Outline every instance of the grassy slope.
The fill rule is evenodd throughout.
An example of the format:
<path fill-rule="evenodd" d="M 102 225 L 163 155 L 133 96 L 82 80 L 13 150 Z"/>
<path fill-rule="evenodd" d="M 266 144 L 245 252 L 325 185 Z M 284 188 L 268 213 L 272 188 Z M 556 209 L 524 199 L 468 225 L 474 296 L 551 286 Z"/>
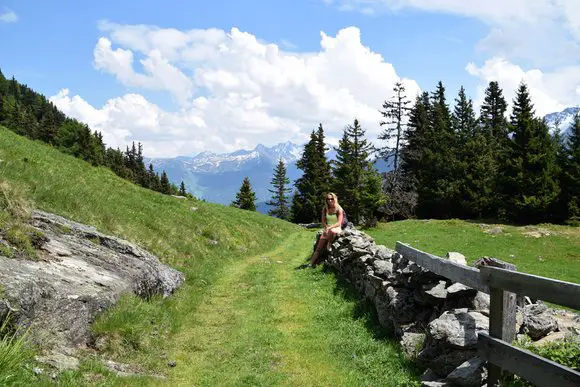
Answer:
<path fill-rule="evenodd" d="M 135 242 L 159 256 L 162 261 L 184 272 L 187 283 L 175 298 L 148 303 L 132 298 L 124 299 L 119 309 L 96 327 L 98 331 L 111 333 L 119 340 L 110 342 L 110 350 L 113 354 L 134 360 L 153 368 L 160 362 L 157 348 L 161 348 L 166 333 L 178 331 L 185 315 L 201 300 L 204 288 L 209 287 L 224 264 L 243 257 L 249 253 L 256 254 L 271 248 L 284 236 L 299 231 L 298 227 L 273 218 L 224 206 L 175 198 L 144 189 L 121 179 L 105 168 L 95 168 L 75 158 L 63 154 L 40 143 L 28 141 L 0 126 L 0 180 L 5 181 L 33 201 L 37 208 L 57 213 L 75 220 L 96 226 L 100 230 Z M 218 245 L 211 244 L 211 240 L 218 240 Z M 192 206 L 198 207 L 196 211 L 190 211 Z"/>
<path fill-rule="evenodd" d="M 376 319 L 366 311 L 361 311 L 356 301 L 332 276 L 316 271 L 293 270 L 309 256 L 313 234 L 293 225 L 262 215 L 213 204 L 178 199 L 149 191 L 122 180 L 104 168 L 95 168 L 41 144 L 26 140 L 0 127 L 0 181 L 6 182 L 34 202 L 35 206 L 95 226 L 101 230 L 136 242 L 160 257 L 162 261 L 182 270 L 187 278 L 185 286 L 172 298 L 147 302 L 134 297 L 124 298 L 93 325 L 94 331 L 104 339 L 100 344 L 105 358 L 136 365 L 142 370 L 167 375 L 168 379 L 159 380 L 148 378 L 119 379 L 103 368 L 97 353 L 87 350 L 79 371 L 59 374 L 59 385 L 143 385 L 158 382 L 163 385 L 267 384 L 296 385 L 412 385 L 417 377 L 402 358 L 397 346 L 376 336 Z M 30 370 L 15 377 L 23 384 L 52 385 L 48 375 L 34 376 Z M 178 362 L 175 368 L 167 367 L 170 360 Z"/>
<path fill-rule="evenodd" d="M 555 233 L 539 238 L 527 237 L 523 234 L 533 229 L 529 227 L 502 226 L 504 231 L 494 235 L 486 234 L 485 230 L 493 227 L 481 228 L 479 224 L 456 220 L 409 220 L 378 225 L 376 229 L 365 231 L 373 236 L 379 244 L 383 244 L 390 248 L 394 248 L 397 240 L 422 250 L 443 257 L 448 251 L 456 251 L 464 254 L 470 263 L 483 256 L 491 256 L 515 264 L 519 271 L 577 283 L 580 283 L 580 228 L 552 225 L 538 225 Z"/>

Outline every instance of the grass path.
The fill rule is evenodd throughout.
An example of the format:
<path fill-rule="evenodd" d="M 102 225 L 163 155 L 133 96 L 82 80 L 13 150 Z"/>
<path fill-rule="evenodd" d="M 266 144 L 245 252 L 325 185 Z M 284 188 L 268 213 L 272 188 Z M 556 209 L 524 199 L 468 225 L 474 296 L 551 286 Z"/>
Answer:
<path fill-rule="evenodd" d="M 273 251 L 231 264 L 208 291 L 203 301 L 190 317 L 190 322 L 172 339 L 170 357 L 178 362 L 162 385 L 191 386 L 241 385 L 324 386 L 376 385 L 393 386 L 415 385 L 416 376 L 393 344 L 376 336 L 369 327 L 374 323 L 369 313 L 362 311 L 337 282 L 333 275 L 312 269 L 296 270 L 306 260 L 312 241 L 312 234 L 301 232 L 290 236 Z"/>

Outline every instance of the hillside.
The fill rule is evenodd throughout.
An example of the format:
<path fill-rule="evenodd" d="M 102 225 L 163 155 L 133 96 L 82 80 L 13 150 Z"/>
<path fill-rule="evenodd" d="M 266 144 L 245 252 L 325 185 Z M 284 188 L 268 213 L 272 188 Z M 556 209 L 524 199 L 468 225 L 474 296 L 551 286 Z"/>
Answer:
<path fill-rule="evenodd" d="M 95 226 L 99 230 L 137 243 L 159 257 L 162 261 L 183 272 L 187 280 L 181 294 L 189 308 L 195 308 L 198 298 L 196 288 L 210 284 L 224 264 L 250 254 L 257 254 L 273 247 L 282 238 L 297 231 L 298 226 L 256 213 L 242 211 L 226 206 L 176 198 L 145 189 L 120 178 L 107 168 L 101 167 L 97 168 L 72 156 L 66 155 L 42 143 L 30 141 L 0 126 L 0 181 L 8 184 L 13 191 L 31 201 L 36 208 L 61 215 L 80 222 Z M 167 323 L 174 329 L 178 329 L 180 311 L 167 307 L 179 300 L 157 301 L 157 307 L 149 306 L 149 313 L 141 311 L 135 323 L 144 318 L 154 321 L 158 319 Z M 140 305 L 136 300 L 130 301 L 122 308 L 126 314 Z M 131 322 L 117 328 L 122 332 L 131 329 Z M 141 356 L 138 351 L 133 350 L 135 358 Z M 121 346 L 118 351 L 130 350 Z M 163 337 L 159 337 L 159 343 L 163 342 Z"/>
<path fill-rule="evenodd" d="M 402 355 L 396 342 L 377 339 L 376 320 L 372 311 L 363 307 L 335 277 L 318 270 L 294 270 L 310 256 L 313 233 L 275 218 L 226 206 L 173 197 L 142 188 L 118 177 L 107 168 L 93 166 L 39 142 L 32 142 L 0 126 L 0 180 L 12 199 L 32 202 L 34 207 L 95 226 L 100 230 L 137 243 L 185 274 L 185 284 L 175 295 L 164 299 L 157 297 L 147 301 L 134 296 L 126 296 L 93 323 L 95 342 L 89 348 L 79 349 L 80 364 L 77 370 L 59 371 L 33 360 L 34 353 L 22 349 L 21 344 L 0 346 L 0 384 L 10 378 L 20 384 L 53 385 L 55 380 L 64 385 L 175 385 L 222 384 L 301 385 L 307 384 L 334 385 L 345 383 L 351 385 L 417 385 L 417 371 Z"/>

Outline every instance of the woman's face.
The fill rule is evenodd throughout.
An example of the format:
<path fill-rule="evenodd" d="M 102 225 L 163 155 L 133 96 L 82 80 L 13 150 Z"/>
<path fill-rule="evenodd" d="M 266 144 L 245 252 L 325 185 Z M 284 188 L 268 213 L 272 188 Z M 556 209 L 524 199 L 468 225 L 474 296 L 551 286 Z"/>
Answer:
<path fill-rule="evenodd" d="M 327 196 L 326 201 L 328 205 L 329 206 L 333 207 L 335 205 L 335 201 L 334 197 L 330 196 Z"/>

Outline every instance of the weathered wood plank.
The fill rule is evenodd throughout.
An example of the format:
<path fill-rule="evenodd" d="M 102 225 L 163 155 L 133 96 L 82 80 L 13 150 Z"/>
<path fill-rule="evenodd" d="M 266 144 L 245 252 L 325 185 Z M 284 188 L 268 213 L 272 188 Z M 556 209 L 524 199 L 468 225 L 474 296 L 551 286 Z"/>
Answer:
<path fill-rule="evenodd" d="M 548 278 L 525 273 L 517 272 L 494 267 L 480 267 L 481 279 L 491 287 L 500 288 L 525 296 L 576 309 L 580 309 L 580 285 L 573 283 Z"/>
<path fill-rule="evenodd" d="M 430 271 L 454 281 L 489 294 L 489 286 L 482 280 L 478 269 L 458 264 L 419 250 L 411 247 L 401 242 L 396 242 L 396 251 L 403 255 L 404 257 Z"/>
<path fill-rule="evenodd" d="M 509 343 L 514 340 L 516 333 L 516 294 L 505 291 L 501 288 L 491 287 L 490 292 L 490 298 L 489 333 L 491 337 L 497 338 Z M 493 386 L 499 382 L 502 373 L 502 369 L 499 365 L 489 364 L 488 371 L 488 385 Z M 515 265 L 504 262 L 503 265 L 505 269 L 512 271 L 517 269 Z"/>
<path fill-rule="evenodd" d="M 483 333 L 478 334 L 478 355 L 483 359 L 517 375 L 540 387 L 544 386 L 553 387 L 575 387 L 580 386 L 580 372 L 574 370 L 547 359 L 538 356 L 526 350 L 514 347 L 505 342 Z"/>

